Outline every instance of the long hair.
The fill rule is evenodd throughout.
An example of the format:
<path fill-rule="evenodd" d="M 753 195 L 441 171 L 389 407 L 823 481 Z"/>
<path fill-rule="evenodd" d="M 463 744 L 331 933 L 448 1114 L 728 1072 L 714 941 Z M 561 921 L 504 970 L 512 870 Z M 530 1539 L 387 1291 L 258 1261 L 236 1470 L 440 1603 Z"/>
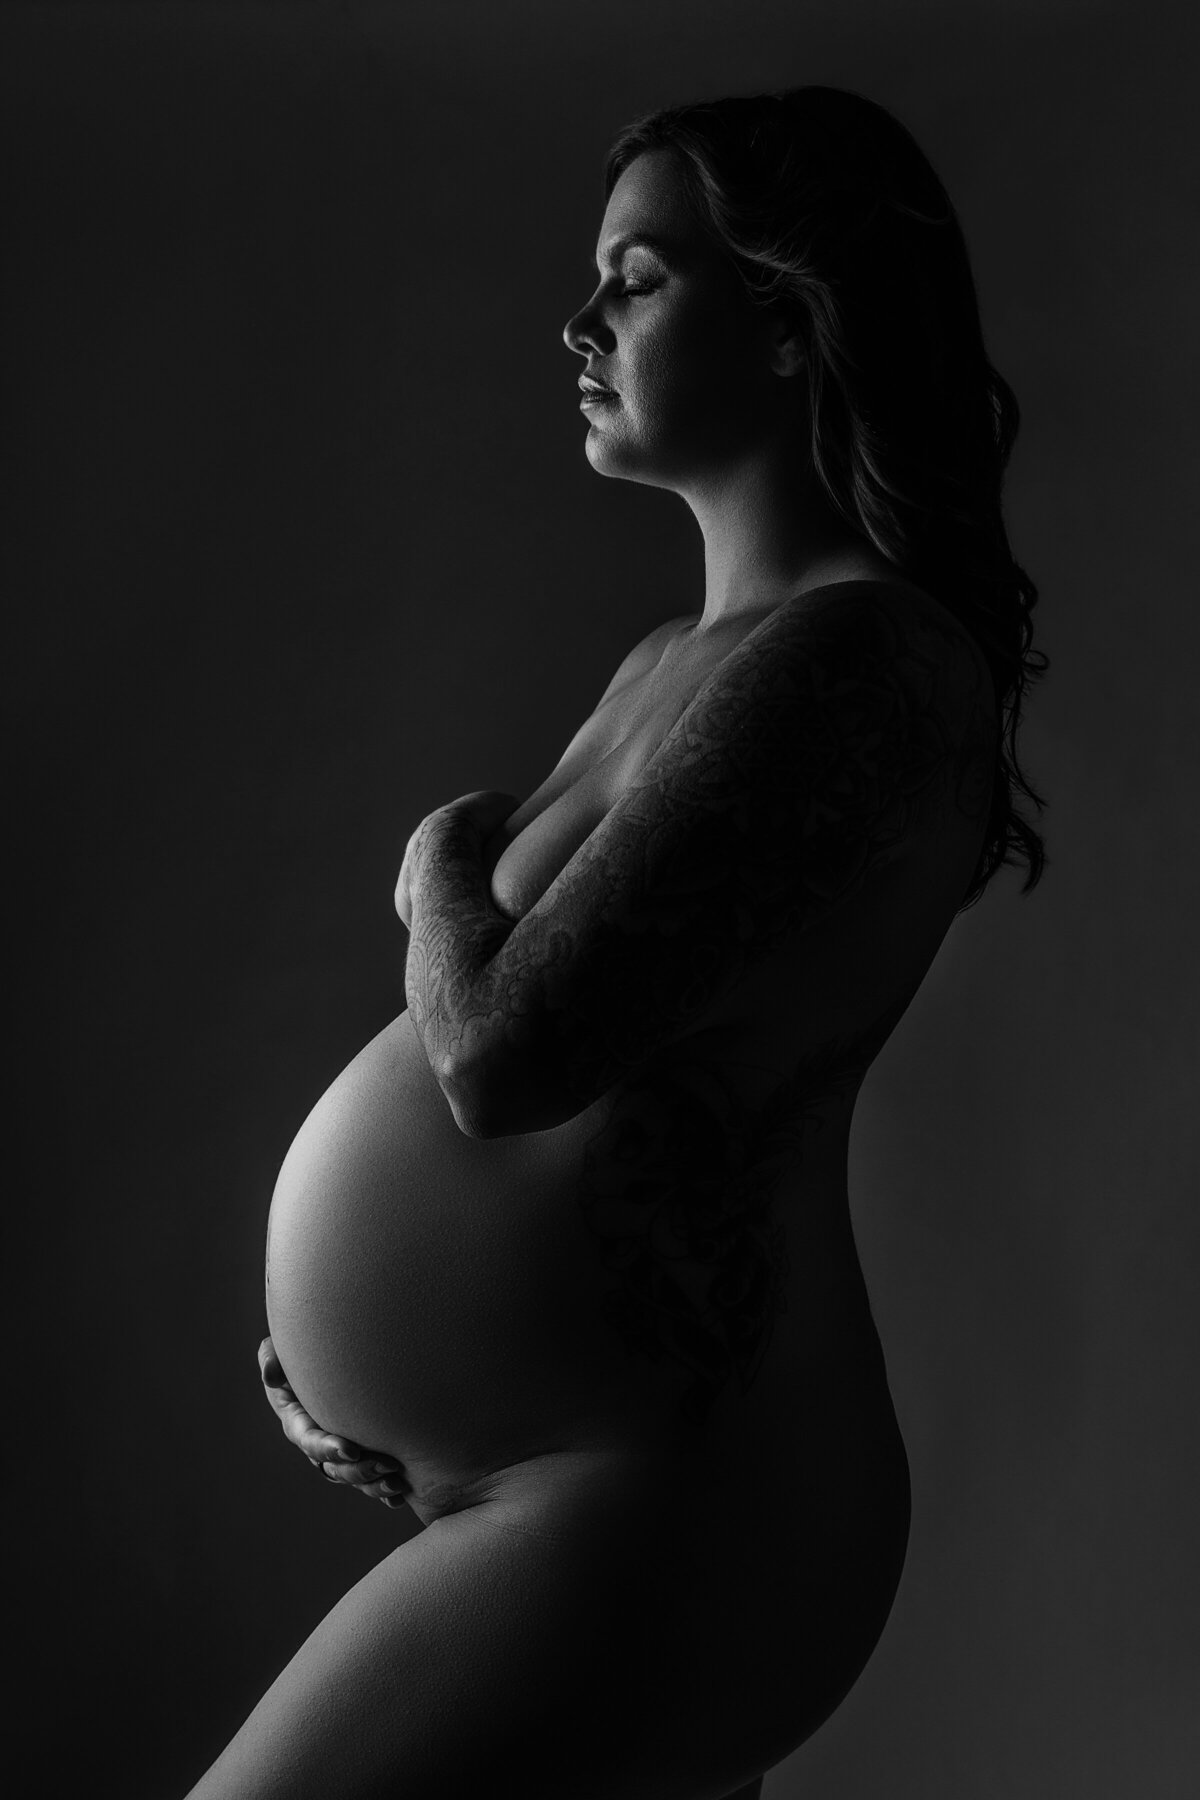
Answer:
<path fill-rule="evenodd" d="M 985 352 L 975 285 L 963 232 L 944 187 L 910 133 L 886 109 L 850 91 L 807 85 L 786 91 L 676 105 L 645 115 L 623 129 L 604 158 L 605 199 L 626 167 L 645 150 L 677 151 L 685 195 L 698 224 L 733 263 L 754 305 L 790 311 L 807 350 L 813 470 L 834 510 L 911 580 L 951 610 L 974 635 L 990 665 L 1000 713 L 998 764 L 984 846 L 962 905 L 974 903 L 1002 863 L 1025 863 L 1024 893 L 1038 882 L 1046 859 L 1041 835 L 1017 809 L 1017 795 L 1045 804 L 1019 767 L 1016 741 L 1023 700 L 1048 660 L 1032 647 L 1032 613 L 1038 590 L 1011 553 L 1002 513 L 1002 480 L 1021 419 L 1016 397 Z"/>

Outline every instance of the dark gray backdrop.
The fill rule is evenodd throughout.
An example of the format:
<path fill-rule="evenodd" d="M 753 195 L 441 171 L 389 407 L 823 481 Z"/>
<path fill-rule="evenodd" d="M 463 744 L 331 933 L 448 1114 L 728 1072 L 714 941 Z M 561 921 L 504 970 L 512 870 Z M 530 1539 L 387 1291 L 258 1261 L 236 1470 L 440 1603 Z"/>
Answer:
<path fill-rule="evenodd" d="M 17 1644 L 32 1680 L 15 1738 L 47 1792 L 69 1774 L 131 1797 L 181 1795 L 317 1619 L 406 1526 L 320 1483 L 280 1438 L 257 1386 L 263 1230 L 275 1169 L 297 1125 L 334 1073 L 402 1004 L 402 939 L 390 899 L 406 836 L 428 809 L 477 786 L 532 790 L 638 634 L 701 601 L 701 542 L 678 500 L 591 474 L 562 325 L 590 291 L 603 148 L 629 116 L 669 100 L 821 80 L 889 104 L 922 141 L 960 208 L 976 265 L 989 347 L 1025 408 L 1007 501 L 1013 546 L 1043 590 L 1039 624 L 1055 670 L 1030 711 L 1027 760 L 1052 797 L 1049 878 L 1028 902 L 1008 875 L 962 920 L 869 1082 L 854 1147 L 855 1220 L 915 1473 L 913 1548 L 892 1620 L 872 1664 L 834 1720 L 767 1780 L 767 1800 L 1182 1799 L 1198 1753 L 1195 841 L 1196 146 L 1183 8 L 1040 0 L 987 4 L 480 4 L 435 5 L 9 5 L 0 14 L 6 627 L 19 843 L 9 880 L 27 906 L 12 964 L 32 1003 L 16 1020 L 8 1416 Z"/>

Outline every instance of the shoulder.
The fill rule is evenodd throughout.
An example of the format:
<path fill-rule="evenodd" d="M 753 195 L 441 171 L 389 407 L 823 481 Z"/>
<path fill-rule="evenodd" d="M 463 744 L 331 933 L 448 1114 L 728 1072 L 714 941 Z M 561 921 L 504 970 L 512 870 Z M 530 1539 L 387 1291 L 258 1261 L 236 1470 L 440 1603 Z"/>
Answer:
<path fill-rule="evenodd" d="M 866 640 L 881 647 L 899 676 L 905 674 L 927 693 L 929 710 L 937 714 L 954 737 L 968 739 L 975 750 L 995 737 L 998 721 L 996 693 L 990 666 L 979 640 L 951 606 L 911 582 L 866 583 L 860 605 L 871 623 L 863 628 Z"/>
<path fill-rule="evenodd" d="M 606 688 L 598 704 L 602 705 L 628 684 L 651 672 L 657 665 L 671 640 L 684 628 L 693 623 L 696 615 L 683 615 L 663 622 L 644 637 L 624 658 Z"/>
<path fill-rule="evenodd" d="M 908 646 L 977 652 L 981 667 L 987 666 L 968 628 L 947 605 L 933 597 L 927 590 L 898 576 L 889 580 L 873 579 L 843 581 L 810 590 L 778 606 L 749 634 L 749 638 L 814 645 L 822 643 L 837 644 L 851 651 L 856 642 L 878 648 L 891 644 L 899 651 Z"/>
<path fill-rule="evenodd" d="M 665 743 L 659 777 L 703 782 L 709 794 L 726 798 L 753 791 L 776 805 L 788 793 L 805 814 L 830 820 L 860 808 L 865 815 L 890 808 L 897 794 L 926 793 L 930 807 L 948 786 L 973 796 L 987 791 L 997 747 L 994 693 L 985 659 L 971 634 L 951 611 L 921 589 L 902 583 L 855 580 L 813 590 L 775 609 L 742 639 L 705 682 Z"/>
<path fill-rule="evenodd" d="M 781 605 L 748 634 L 722 668 L 731 685 L 758 692 L 800 689 L 825 710 L 836 703 L 885 692 L 937 710 L 966 730 L 984 723 L 994 716 L 994 692 L 987 660 L 974 635 L 949 607 L 917 585 L 900 579 L 847 581 L 815 589 Z"/>

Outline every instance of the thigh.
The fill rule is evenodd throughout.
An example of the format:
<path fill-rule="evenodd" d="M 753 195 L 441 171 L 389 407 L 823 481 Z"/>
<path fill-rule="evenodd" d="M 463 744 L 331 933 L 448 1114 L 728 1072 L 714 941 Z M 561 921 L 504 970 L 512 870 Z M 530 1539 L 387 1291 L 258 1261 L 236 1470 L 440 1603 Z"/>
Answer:
<path fill-rule="evenodd" d="M 190 1796 L 190 1800 L 474 1800 L 498 1791 L 530 1800 L 723 1800 L 800 1742 L 828 1709 L 784 1686 L 796 1729 L 767 1718 L 767 1745 L 755 1715 L 767 1699 L 759 1676 L 743 1674 L 756 1662 L 743 1622 L 728 1615 L 730 1587 L 697 1568 L 668 1496 L 619 1468 L 554 1480 L 540 1470 L 525 1481 L 498 1482 L 492 1497 L 430 1525 L 365 1576 L 318 1625 Z M 786 1639 L 794 1647 L 799 1620 L 786 1620 Z"/>

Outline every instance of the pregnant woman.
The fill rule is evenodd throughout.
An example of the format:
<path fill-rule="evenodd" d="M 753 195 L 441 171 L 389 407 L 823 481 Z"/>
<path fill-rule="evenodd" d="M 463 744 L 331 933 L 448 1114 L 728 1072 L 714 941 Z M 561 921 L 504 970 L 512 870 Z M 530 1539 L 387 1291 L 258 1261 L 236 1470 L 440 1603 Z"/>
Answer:
<path fill-rule="evenodd" d="M 1015 760 L 1021 698 L 1043 661 L 1030 648 L 1034 586 L 1011 557 L 1000 493 L 1019 414 L 1011 390 L 987 361 L 964 238 L 944 189 L 907 132 L 883 109 L 846 91 L 809 88 L 666 109 L 627 128 L 608 155 L 595 291 L 568 324 L 593 470 L 674 491 L 693 511 L 705 544 L 704 604 L 635 645 L 539 790 L 523 801 L 482 788 L 432 812 L 410 836 L 395 896 L 407 939 L 406 1010 L 359 1053 L 306 1119 L 281 1168 L 270 1215 L 264 1380 L 289 1437 L 330 1478 L 413 1511 L 425 1527 L 361 1580 L 314 1630 L 196 1789 L 201 1800 L 483 1800 L 742 1800 L 837 1707 L 869 1657 L 892 1606 L 910 1524 L 907 1465 L 851 1229 L 846 1172 L 853 1109 L 866 1072 L 920 984 L 950 923 L 1007 860 L 1040 874 L 1041 842 L 1014 802 L 1036 798 Z"/>

